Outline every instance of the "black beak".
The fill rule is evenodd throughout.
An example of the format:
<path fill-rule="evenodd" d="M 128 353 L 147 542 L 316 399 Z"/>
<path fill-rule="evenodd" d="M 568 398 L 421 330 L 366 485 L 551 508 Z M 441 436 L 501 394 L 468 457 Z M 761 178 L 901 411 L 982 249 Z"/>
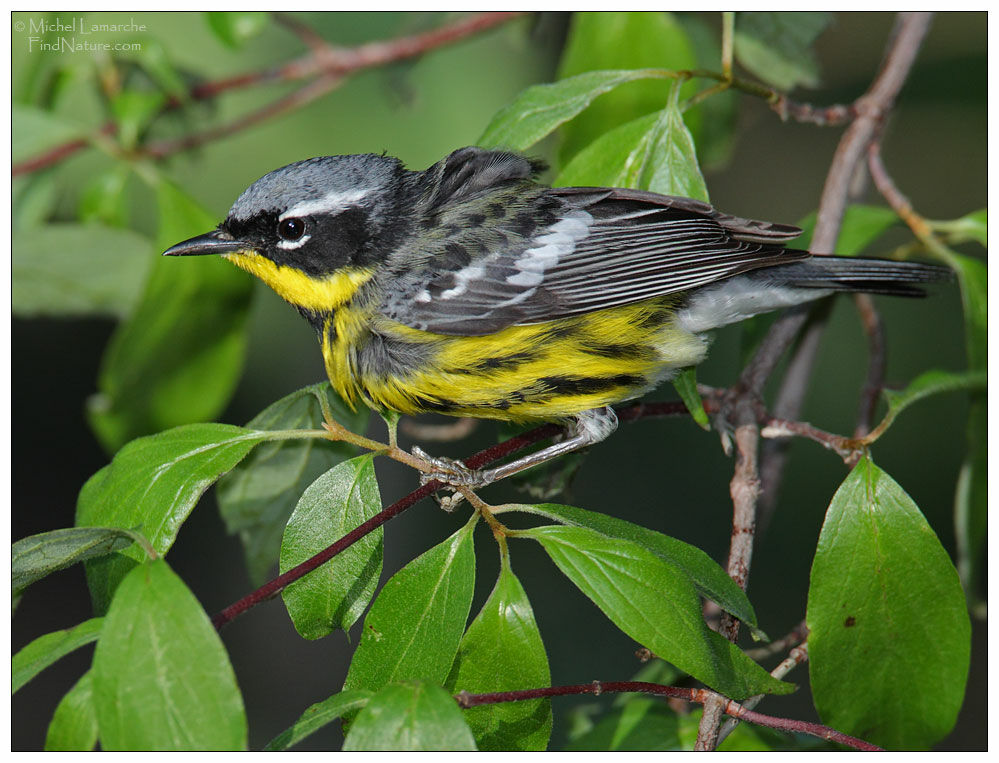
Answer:
<path fill-rule="evenodd" d="M 244 241 L 237 240 L 221 230 L 215 230 L 189 239 L 172 246 L 162 254 L 166 256 L 217 255 L 252 249 L 251 245 Z"/>

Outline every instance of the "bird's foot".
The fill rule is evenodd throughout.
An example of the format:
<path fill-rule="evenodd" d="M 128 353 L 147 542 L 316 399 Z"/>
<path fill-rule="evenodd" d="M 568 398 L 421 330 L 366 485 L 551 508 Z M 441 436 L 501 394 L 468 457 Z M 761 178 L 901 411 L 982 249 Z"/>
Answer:
<path fill-rule="evenodd" d="M 424 472 L 421 477 L 421 485 L 435 480 L 454 487 L 480 487 L 488 482 L 485 472 L 468 468 L 460 461 L 444 457 L 437 457 L 431 456 L 415 445 L 412 450 L 413 455 L 426 461 L 432 466 L 432 471 Z"/>
<path fill-rule="evenodd" d="M 414 455 L 428 462 L 432 470 L 421 474 L 420 481 L 421 485 L 436 481 L 444 484 L 446 488 L 452 491 L 450 495 L 440 495 L 436 492 L 434 496 L 442 509 L 448 512 L 454 511 L 464 498 L 459 489 L 480 487 L 493 481 L 489 471 L 470 469 L 460 461 L 443 457 L 437 457 L 431 456 L 415 445 L 412 450 Z"/>

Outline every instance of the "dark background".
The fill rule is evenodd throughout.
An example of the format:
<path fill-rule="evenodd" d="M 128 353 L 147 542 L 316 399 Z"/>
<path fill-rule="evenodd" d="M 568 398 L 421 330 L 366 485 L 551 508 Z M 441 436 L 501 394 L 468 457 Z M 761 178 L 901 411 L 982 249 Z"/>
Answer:
<path fill-rule="evenodd" d="M 535 22 L 524 20 L 407 64 L 362 74 L 291 118 L 279 119 L 169 162 L 168 172 L 220 218 L 243 187 L 274 167 L 314 154 L 388 151 L 416 169 L 425 167 L 451 150 L 474 142 L 493 113 L 526 85 L 553 78 L 567 19 L 554 14 Z M 109 321 L 14 320 L 12 334 L 12 539 L 72 524 L 76 495 L 84 480 L 108 461 L 83 419 L 84 402 L 93 392 L 101 354 L 114 326 Z M 918 211 L 933 219 L 954 218 L 986 205 L 986 15 L 939 14 L 891 121 L 884 146 L 885 163 Z M 734 463 L 722 453 L 716 434 L 702 431 L 685 418 L 625 424 L 609 441 L 592 449 L 567 502 L 629 519 L 698 545 L 722 563 L 727 552 L 731 507 L 727 489 Z M 814 210 L 840 130 L 781 122 L 759 101 L 743 97 L 731 161 L 705 174 L 714 205 L 739 215 L 792 222 Z M 296 719 L 303 709 L 339 689 L 357 633 L 307 643 L 297 636 L 280 603 L 272 601 L 231 624 L 223 634 L 248 706 L 252 747 L 257 748 Z M 840 459 L 811 442 L 794 441 L 775 516 L 757 537 L 749 590 L 763 629 L 776 638 L 803 618 L 809 568 L 826 505 L 846 473 Z M 614 628 L 530 542 L 512 545 L 513 564 L 530 597 L 550 656 L 554 684 L 624 679 L 635 673 L 634 643 Z M 954 395 L 931 398 L 904 414 L 874 449 L 874 458 L 915 500 L 953 555 L 952 493 L 965 448 L 966 398 Z M 253 307 L 251 339 L 244 377 L 223 421 L 241 425 L 280 396 L 324 377 L 312 330 L 267 289 L 260 287 Z M 924 300 L 878 300 L 887 328 L 888 380 L 901 386 L 927 368 L 964 368 L 961 311 L 956 286 L 948 284 Z M 212 614 L 251 590 L 238 542 L 226 535 L 210 492 L 183 527 L 169 561 Z M 865 343 L 851 302 L 840 300 L 833 313 L 801 418 L 830 431 L 850 432 L 866 367 Z M 877 68 L 893 19 L 891 13 L 841 14 L 818 42 L 823 86 L 796 97 L 821 105 L 851 101 L 866 89 Z M 179 60 L 189 60 L 215 78 L 297 56 L 301 46 L 286 31 L 271 29 L 248 51 L 222 49 L 197 14 L 125 14 L 141 18 Z M 44 633 L 77 624 L 90 616 L 89 600 L 79 566 L 40 581 L 27 592 L 12 621 L 13 650 Z M 14 750 L 39 749 L 55 704 L 90 663 L 91 647 L 60 661 L 23 688 L 13 700 L 12 743 Z M 384 578 L 465 522 L 467 508 L 451 516 L 426 500 L 386 526 Z M 345 45 L 393 36 L 426 23 L 425 15 L 381 14 L 300 14 L 328 39 Z M 957 728 L 939 749 L 985 749 L 986 624 L 975 622 L 968 696 Z M 698 378 L 709 385 L 728 386 L 740 370 L 738 326 L 720 332 Z M 803 686 L 793 697 L 766 700 L 760 711 L 812 720 L 804 668 L 788 676 Z M 477 608 L 492 587 L 498 565 L 494 542 L 484 531 L 478 535 Z M 383 501 L 392 502 L 417 484 L 409 470 L 378 460 Z M 458 443 L 427 446 L 436 454 L 461 456 L 495 441 L 495 425 L 484 421 L 469 439 Z M 219 100 L 219 116 L 236 115 L 275 96 L 252 88 Z M 72 159 L 65 173 L 67 187 L 96 167 L 93 152 Z M 328 749 L 339 737 L 332 727 L 304 742 L 302 749 Z M 483 491 L 487 501 L 524 500 L 506 484 Z M 140 188 L 133 211 L 139 228 L 153 225 Z M 556 705 L 555 748 L 567 731 L 559 717 L 572 701 Z M 14 82 L 28 59 L 15 40 Z M 676 396 L 668 384 L 652 395 L 657 400 Z M 718 14 L 702 16 L 717 29 Z"/>

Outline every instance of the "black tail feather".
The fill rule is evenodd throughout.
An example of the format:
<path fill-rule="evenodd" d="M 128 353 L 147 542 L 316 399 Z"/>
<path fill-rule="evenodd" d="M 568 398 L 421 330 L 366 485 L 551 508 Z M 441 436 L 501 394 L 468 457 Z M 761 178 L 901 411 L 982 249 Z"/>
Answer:
<path fill-rule="evenodd" d="M 759 271 L 759 275 L 784 285 L 849 292 L 857 292 L 912 297 L 925 296 L 925 292 L 912 284 L 948 281 L 954 280 L 952 271 L 944 267 L 922 263 L 848 257 L 815 255 L 808 259 Z"/>

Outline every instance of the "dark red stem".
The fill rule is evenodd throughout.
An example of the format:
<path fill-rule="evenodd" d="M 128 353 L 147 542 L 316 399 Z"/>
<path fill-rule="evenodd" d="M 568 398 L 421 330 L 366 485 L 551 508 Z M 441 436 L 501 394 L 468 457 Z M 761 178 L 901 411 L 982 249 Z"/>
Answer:
<path fill-rule="evenodd" d="M 459 705 L 465 708 L 496 703 L 527 700 L 560 696 L 590 694 L 597 696 L 603 693 L 640 693 L 671 697 L 702 704 L 710 698 L 720 696 L 708 690 L 677 687 L 645 682 L 626 681 L 614 682 L 595 681 L 588 684 L 567 685 L 515 691 L 474 694 L 463 692 L 454 697 Z M 745 709 L 735 701 L 721 699 L 726 703 L 723 709 L 724 713 L 741 720 L 767 727 L 794 733 L 803 733 L 836 742 L 862 751 L 884 751 L 881 747 L 816 723 L 776 717 Z"/>

